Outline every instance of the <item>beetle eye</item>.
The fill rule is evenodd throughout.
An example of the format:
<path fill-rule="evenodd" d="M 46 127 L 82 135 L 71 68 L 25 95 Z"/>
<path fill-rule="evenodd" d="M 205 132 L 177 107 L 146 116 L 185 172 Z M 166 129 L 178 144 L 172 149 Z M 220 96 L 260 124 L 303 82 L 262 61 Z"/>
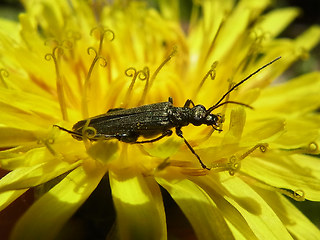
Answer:
<path fill-rule="evenodd" d="M 206 118 L 206 121 L 211 122 L 213 118 L 212 115 L 208 115 Z"/>
<path fill-rule="evenodd" d="M 210 114 L 206 116 L 206 121 L 208 125 L 216 125 L 219 119 L 217 116 L 218 115 Z"/>

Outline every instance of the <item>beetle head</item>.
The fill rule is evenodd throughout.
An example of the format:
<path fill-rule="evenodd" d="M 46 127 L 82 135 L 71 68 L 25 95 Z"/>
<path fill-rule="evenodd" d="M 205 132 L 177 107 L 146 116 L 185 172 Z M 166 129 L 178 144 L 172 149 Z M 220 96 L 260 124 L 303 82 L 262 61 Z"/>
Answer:
<path fill-rule="evenodd" d="M 213 114 L 209 113 L 203 105 L 195 105 L 191 110 L 190 121 L 193 125 L 198 126 L 203 124 L 210 125 L 218 126 L 219 119 L 220 119 L 218 115 Z"/>

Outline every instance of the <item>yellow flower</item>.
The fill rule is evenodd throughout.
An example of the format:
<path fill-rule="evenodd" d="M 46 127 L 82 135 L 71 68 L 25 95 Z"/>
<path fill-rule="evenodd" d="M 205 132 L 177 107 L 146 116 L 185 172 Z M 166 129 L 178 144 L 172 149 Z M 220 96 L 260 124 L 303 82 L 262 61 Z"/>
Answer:
<path fill-rule="evenodd" d="M 295 8 L 285 8 L 263 13 L 269 1 L 241 1 L 236 4 L 232 1 L 199 1 L 193 5 L 188 25 L 184 26 L 179 17 L 178 1 L 159 1 L 159 11 L 140 1 L 118 2 L 108 6 L 101 1 L 56 1 L 36 0 L 23 2 L 26 9 L 17 22 L 0 19 L 1 84 L 0 91 L 0 167 L 8 172 L 0 181 L 0 205 L 2 210 L 28 190 L 54 180 L 53 187 L 37 199 L 16 223 L 11 235 L 11 239 L 52 239 L 58 235 L 64 225 L 88 198 L 105 175 L 109 179 L 116 216 L 115 226 L 108 235 L 124 239 L 164 239 L 177 236 L 167 224 L 163 193 L 168 192 L 183 212 L 193 229 L 189 231 L 199 239 L 318 239 L 320 231 L 289 202 L 285 195 L 297 200 L 320 201 L 320 171 L 318 153 L 320 116 L 319 111 L 320 73 L 314 72 L 296 78 L 288 82 L 271 84 L 296 60 L 307 57 L 309 52 L 320 40 L 320 26 L 313 26 L 296 39 L 275 38 L 300 12 Z M 211 112 L 221 119 L 216 132 L 211 126 L 190 126 L 182 128 L 183 135 L 210 171 L 202 168 L 196 157 L 177 134 L 152 143 L 130 144 L 111 139 L 107 140 L 89 141 L 89 129 L 95 131 L 87 120 L 84 124 L 83 141 L 79 141 L 53 125 L 69 129 L 78 121 L 101 114 L 112 108 L 132 108 L 142 105 L 167 101 L 172 96 L 174 105 L 182 107 L 187 99 L 208 108 L 215 105 L 232 86 L 278 56 L 282 58 L 261 71 L 229 94 L 222 100 L 236 102 L 241 104 L 225 104 Z M 253 110 L 242 105 L 252 106 Z"/>

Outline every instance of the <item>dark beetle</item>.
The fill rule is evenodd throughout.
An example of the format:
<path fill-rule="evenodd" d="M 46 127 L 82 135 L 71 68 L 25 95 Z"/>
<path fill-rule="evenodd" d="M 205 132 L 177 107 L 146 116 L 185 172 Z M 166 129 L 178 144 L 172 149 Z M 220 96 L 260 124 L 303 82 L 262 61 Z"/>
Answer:
<path fill-rule="evenodd" d="M 202 168 L 210 170 L 201 160 L 200 158 L 184 137 L 181 128 L 190 124 L 197 126 L 205 124 L 212 127 L 216 130 L 221 131 L 219 128 L 223 120 L 219 113 L 217 115 L 210 113 L 215 109 L 225 104 L 231 103 L 245 106 L 251 108 L 250 106 L 242 103 L 231 101 L 226 101 L 221 103 L 226 96 L 236 88 L 262 69 L 271 64 L 280 58 L 280 56 L 262 67 L 235 85 L 223 95 L 217 103 L 211 107 L 207 109 L 202 105 L 195 105 L 192 100 L 188 99 L 185 103 L 183 107 L 177 107 L 173 106 L 173 101 L 170 96 L 167 102 L 156 103 L 128 109 L 119 108 L 111 109 L 105 114 L 100 115 L 77 122 L 73 127 L 71 131 L 57 125 L 53 125 L 60 129 L 69 133 L 77 140 L 83 140 L 84 137 L 90 140 L 109 139 L 117 139 L 120 141 L 128 143 L 149 143 L 157 141 L 166 136 L 172 135 L 172 128 L 175 128 L 176 133 L 179 137 L 183 138 L 185 143 L 191 151 L 197 158 L 201 164 Z M 153 139 L 142 141 L 137 141 L 140 136 Z M 159 137 L 152 138 L 157 135 Z"/>

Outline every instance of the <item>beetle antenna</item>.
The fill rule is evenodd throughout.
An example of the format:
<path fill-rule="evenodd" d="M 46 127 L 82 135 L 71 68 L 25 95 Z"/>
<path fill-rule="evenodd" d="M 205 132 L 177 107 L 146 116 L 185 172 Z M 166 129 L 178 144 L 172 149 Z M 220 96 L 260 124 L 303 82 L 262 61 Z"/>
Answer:
<path fill-rule="evenodd" d="M 53 125 L 53 127 L 56 127 L 63 131 L 64 131 L 72 135 L 73 135 L 77 136 L 82 137 L 82 135 L 76 132 L 69 130 L 58 125 Z"/>
<path fill-rule="evenodd" d="M 254 72 L 252 73 L 244 79 L 242 80 L 236 84 L 225 93 L 216 104 L 211 107 L 207 110 L 207 114 L 208 114 L 212 111 L 218 107 L 219 107 L 223 104 L 220 104 L 225 98 L 228 94 L 234 90 L 240 85 L 242 84 L 260 71 L 273 63 L 281 58 L 281 56 L 280 56 L 276 58 L 258 69 Z M 242 104 L 240 105 L 244 105 L 246 104 Z M 232 102 L 230 101 L 229 101 L 230 103 Z"/>

